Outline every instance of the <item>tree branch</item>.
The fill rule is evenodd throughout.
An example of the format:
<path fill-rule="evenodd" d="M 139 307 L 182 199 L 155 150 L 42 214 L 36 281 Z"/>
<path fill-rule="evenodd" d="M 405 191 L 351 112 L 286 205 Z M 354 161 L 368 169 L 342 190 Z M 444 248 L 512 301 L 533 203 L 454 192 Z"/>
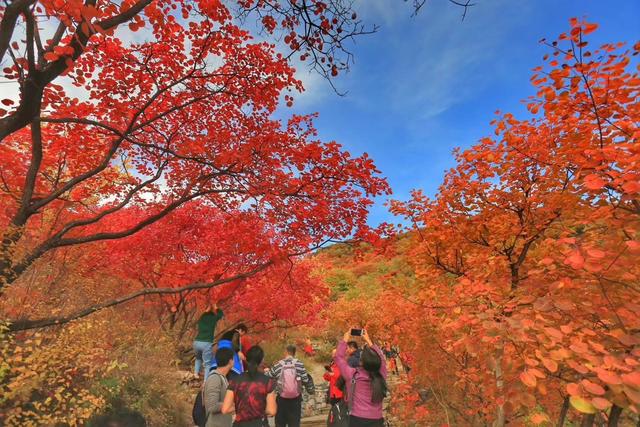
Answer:
<path fill-rule="evenodd" d="M 208 289 L 238 280 L 243 280 L 254 276 L 272 265 L 274 261 L 269 261 L 247 272 L 235 275 L 224 279 L 220 279 L 209 283 L 198 283 L 176 288 L 164 287 L 166 288 L 146 288 L 122 297 L 117 298 L 102 303 L 96 304 L 68 315 L 56 317 L 37 319 L 18 319 L 9 321 L 9 330 L 14 332 L 65 324 L 71 321 L 85 317 L 107 308 L 119 305 L 143 296 L 181 293 L 194 290 Z"/>

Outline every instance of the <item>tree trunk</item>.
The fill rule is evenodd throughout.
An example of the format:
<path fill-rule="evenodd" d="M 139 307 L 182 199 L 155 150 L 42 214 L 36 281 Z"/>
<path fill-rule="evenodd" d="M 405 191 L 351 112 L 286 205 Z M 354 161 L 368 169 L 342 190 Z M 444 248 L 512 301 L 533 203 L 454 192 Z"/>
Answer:
<path fill-rule="evenodd" d="M 592 427 L 594 423 L 595 419 L 595 414 L 584 414 L 582 420 L 580 427 Z"/>
<path fill-rule="evenodd" d="M 619 420 L 622 413 L 622 408 L 616 405 L 614 405 L 611 410 L 609 417 L 607 426 L 610 427 L 617 427 L 618 425 Z"/>
<path fill-rule="evenodd" d="M 504 381 L 502 368 L 503 354 L 503 349 L 501 345 L 498 349 L 497 354 L 495 358 L 495 370 L 494 370 L 496 382 L 497 393 L 498 397 L 502 397 L 504 386 Z M 504 404 L 497 404 L 496 409 L 496 418 L 493 424 L 493 427 L 505 427 L 505 419 Z"/>
<path fill-rule="evenodd" d="M 566 418 L 569 408 L 570 401 L 569 400 L 569 396 L 565 396 L 562 407 L 560 413 L 557 425 L 557 427 L 563 427 L 565 422 Z"/>

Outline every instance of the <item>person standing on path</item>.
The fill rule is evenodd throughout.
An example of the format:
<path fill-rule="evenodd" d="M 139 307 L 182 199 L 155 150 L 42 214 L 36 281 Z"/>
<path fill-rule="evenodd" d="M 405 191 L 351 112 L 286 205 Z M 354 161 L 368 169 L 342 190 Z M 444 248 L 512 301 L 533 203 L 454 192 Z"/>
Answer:
<path fill-rule="evenodd" d="M 234 353 L 232 349 L 226 348 L 221 348 L 215 353 L 215 358 L 218 368 L 211 372 L 204 386 L 204 403 L 206 414 L 206 427 L 231 427 L 233 422 L 231 414 L 222 414 L 222 407 L 228 386 L 228 381 L 226 377 L 233 366 Z"/>
<path fill-rule="evenodd" d="M 386 382 L 387 370 L 385 358 L 380 348 L 373 344 L 366 330 L 362 330 L 362 337 L 366 344 L 360 355 L 360 366 L 356 368 L 350 367 L 347 358 L 347 344 L 351 337 L 351 329 L 345 333 L 342 341 L 338 344 L 335 361 L 345 382 L 346 399 L 350 407 L 349 427 L 384 427 L 383 408 L 383 400 L 387 392 L 387 386 Z"/>
<path fill-rule="evenodd" d="M 216 302 L 208 305 L 204 312 L 200 317 L 197 323 L 197 333 L 193 343 L 193 347 L 195 355 L 195 360 L 194 373 L 199 377 L 201 369 L 204 369 L 204 382 L 208 378 L 209 370 L 213 356 L 213 346 L 215 330 L 217 322 L 222 319 L 224 315 L 221 309 L 219 309 Z"/>
<path fill-rule="evenodd" d="M 246 359 L 248 367 L 246 372 L 236 377 L 230 381 L 222 408 L 222 414 L 236 413 L 233 427 L 263 427 L 266 417 L 275 415 L 276 411 L 275 385 L 273 380 L 257 370 L 264 359 L 264 353 L 261 347 L 253 346 L 246 352 Z"/>
<path fill-rule="evenodd" d="M 331 364 L 324 367 L 326 371 L 322 377 L 329 383 L 328 400 L 330 405 L 334 405 L 339 402 L 343 399 L 343 392 L 338 385 L 338 382 L 341 377 L 339 369 L 334 360 L 332 360 Z M 335 359 L 336 351 L 334 348 L 332 356 L 332 359 Z M 344 388 L 344 382 L 343 385 Z"/>
<path fill-rule="evenodd" d="M 277 396 L 277 411 L 275 419 L 275 423 L 276 427 L 300 427 L 302 411 L 302 388 L 303 386 L 309 394 L 313 394 L 315 389 L 312 377 L 309 375 L 302 362 L 295 358 L 296 348 L 294 345 L 287 345 L 285 353 L 285 357 L 274 365 L 266 372 L 267 376 L 278 380 L 276 388 Z"/>

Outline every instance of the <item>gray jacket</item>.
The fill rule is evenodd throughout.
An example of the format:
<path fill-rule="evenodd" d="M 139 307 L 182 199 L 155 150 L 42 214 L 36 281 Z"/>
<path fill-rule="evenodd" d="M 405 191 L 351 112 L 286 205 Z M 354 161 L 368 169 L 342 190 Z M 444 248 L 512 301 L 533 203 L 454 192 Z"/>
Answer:
<path fill-rule="evenodd" d="M 221 414 L 222 405 L 228 386 L 228 381 L 224 376 L 215 371 L 212 371 L 205 382 L 204 389 L 204 404 L 207 415 L 207 420 L 206 427 L 232 427 L 232 414 Z"/>

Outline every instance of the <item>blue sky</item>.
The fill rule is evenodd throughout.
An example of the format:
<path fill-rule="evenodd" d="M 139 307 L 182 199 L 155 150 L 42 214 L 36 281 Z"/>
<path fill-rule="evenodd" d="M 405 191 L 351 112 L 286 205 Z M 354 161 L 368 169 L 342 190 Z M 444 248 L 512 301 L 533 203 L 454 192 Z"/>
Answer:
<path fill-rule="evenodd" d="M 395 199 L 407 200 L 411 189 L 420 188 L 430 195 L 435 194 L 446 170 L 454 165 L 451 152 L 454 147 L 466 147 L 492 132 L 489 124 L 496 110 L 507 111 L 520 115 L 527 114 L 521 101 L 534 92 L 529 80 L 532 68 L 540 64 L 546 49 L 537 42 L 544 37 L 552 39 L 569 28 L 569 17 L 581 17 L 600 24 L 600 29 L 589 37 L 591 44 L 622 41 L 631 43 L 640 40 L 640 0 L 478 0 L 461 23 L 461 10 L 445 0 L 429 0 L 417 17 L 411 17 L 410 5 L 399 0 L 360 0 L 360 17 L 381 26 L 378 33 L 360 38 L 352 49 L 357 60 L 351 71 L 337 80 L 337 86 L 349 94 L 338 97 L 324 80 L 300 70 L 308 90 L 298 97 L 293 111 L 297 113 L 320 112 L 316 124 L 322 140 L 336 140 L 353 154 L 369 153 L 392 186 Z M 369 220 L 374 226 L 383 221 L 396 222 L 384 206 L 385 198 L 378 199 Z"/>

